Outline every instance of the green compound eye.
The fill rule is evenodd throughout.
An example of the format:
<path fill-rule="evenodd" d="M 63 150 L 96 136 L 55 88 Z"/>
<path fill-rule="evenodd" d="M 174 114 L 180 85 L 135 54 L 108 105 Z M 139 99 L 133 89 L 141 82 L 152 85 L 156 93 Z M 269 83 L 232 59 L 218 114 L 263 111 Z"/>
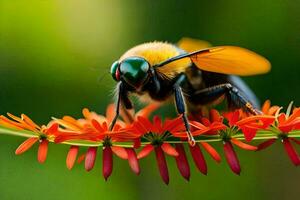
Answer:
<path fill-rule="evenodd" d="M 120 72 L 118 68 L 119 68 L 119 63 L 120 62 L 116 61 L 112 64 L 110 72 L 112 76 L 115 81 L 119 81 L 120 79 Z"/>
<path fill-rule="evenodd" d="M 148 75 L 148 71 L 150 67 L 148 62 L 143 58 L 137 57 L 131 57 L 122 61 L 120 65 L 120 71 L 122 75 L 122 76 L 126 82 L 134 87 L 140 87 L 147 79 Z"/>

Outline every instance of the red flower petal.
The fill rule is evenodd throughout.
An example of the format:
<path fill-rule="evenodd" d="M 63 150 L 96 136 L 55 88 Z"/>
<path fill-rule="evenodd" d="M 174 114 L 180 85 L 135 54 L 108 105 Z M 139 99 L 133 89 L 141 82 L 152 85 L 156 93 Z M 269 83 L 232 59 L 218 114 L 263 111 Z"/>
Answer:
<path fill-rule="evenodd" d="M 134 123 L 133 121 L 133 126 L 132 128 L 134 132 L 136 132 L 137 135 L 142 135 L 148 132 L 148 129 L 143 126 L 142 125 L 140 122 L 136 121 Z"/>
<path fill-rule="evenodd" d="M 184 148 L 183 144 L 178 143 L 178 144 L 175 145 L 176 149 L 177 153 L 178 151 L 178 156 L 175 157 L 176 161 L 177 167 L 179 170 L 182 176 L 187 180 L 189 180 L 190 176 L 190 167 L 187 158 Z"/>
<path fill-rule="evenodd" d="M 286 123 L 290 123 L 296 119 L 296 118 L 300 117 L 300 109 L 294 109 L 292 115 L 290 115 L 286 122 Z"/>
<path fill-rule="evenodd" d="M 33 138 L 29 138 L 27 139 L 21 144 L 19 146 L 16 150 L 15 153 L 17 155 L 19 155 L 25 152 L 33 146 L 39 139 L 40 138 L 34 137 Z"/>
<path fill-rule="evenodd" d="M 257 150 L 257 147 L 255 146 L 250 145 L 243 142 L 234 138 L 232 138 L 231 141 L 232 143 L 241 148 L 245 150 L 249 150 L 253 151 Z"/>
<path fill-rule="evenodd" d="M 169 181 L 169 174 L 167 165 L 164 153 L 161 148 L 160 146 L 159 146 L 155 148 L 156 158 L 157 162 L 157 166 L 158 166 L 161 177 L 164 182 L 164 183 L 168 185 Z"/>
<path fill-rule="evenodd" d="M 194 136 L 198 136 L 208 132 L 210 129 L 208 128 L 205 129 L 192 131 L 192 135 Z M 176 137 L 176 134 L 172 134 L 175 135 Z M 187 137 L 186 133 L 185 134 Z"/>
<path fill-rule="evenodd" d="M 207 175 L 207 165 L 205 159 L 201 150 L 199 146 L 197 145 L 199 144 L 197 144 L 193 146 L 189 145 L 190 151 L 192 155 L 194 162 L 199 170 L 199 171 L 205 175 Z"/>
<path fill-rule="evenodd" d="M 280 113 L 277 119 L 279 123 L 280 124 L 284 124 L 286 120 L 286 116 L 285 113 L 281 113 L 281 115 Z"/>
<path fill-rule="evenodd" d="M 105 132 L 105 131 L 102 127 L 100 123 L 96 120 L 94 119 L 93 119 L 92 118 L 91 123 L 95 129 L 99 131 L 100 132 Z"/>
<path fill-rule="evenodd" d="M 238 122 L 240 114 L 240 112 L 241 111 L 237 110 L 236 111 L 228 113 L 227 112 L 227 116 L 226 116 L 228 120 L 229 124 L 231 127 L 235 125 L 236 123 L 237 122 Z"/>
<path fill-rule="evenodd" d="M 48 140 L 44 139 L 40 142 L 38 150 L 38 162 L 40 163 L 44 163 L 47 157 L 48 147 Z"/>
<path fill-rule="evenodd" d="M 260 120 L 264 123 L 263 124 L 262 128 L 265 129 L 266 129 L 274 123 L 275 119 L 275 117 L 272 118 Z"/>
<path fill-rule="evenodd" d="M 180 116 L 172 120 L 166 120 L 163 126 L 163 130 L 166 131 L 168 131 L 172 133 L 177 131 L 183 128 L 185 129 L 182 119 L 182 117 Z"/>
<path fill-rule="evenodd" d="M 154 147 L 153 148 L 152 144 L 148 144 L 138 153 L 137 158 L 139 159 L 143 158 L 147 156 L 153 151 Z"/>
<path fill-rule="evenodd" d="M 140 171 L 139 163 L 137 158 L 136 153 L 133 148 L 126 148 L 127 153 L 128 155 L 128 159 L 129 165 L 134 173 L 138 175 L 139 175 Z"/>
<path fill-rule="evenodd" d="M 63 122 L 64 120 L 64 123 L 60 125 L 62 125 L 69 128 L 73 130 L 80 130 L 82 128 L 80 124 L 78 124 L 76 119 L 70 116 L 65 116 L 62 119 Z M 58 122 L 62 120 L 56 120 Z"/>
<path fill-rule="evenodd" d="M 110 175 L 111 175 L 113 168 L 113 156 L 111 147 L 108 146 L 103 148 L 103 155 L 102 162 L 103 164 L 102 169 L 102 173 L 105 180 L 107 180 Z"/>
<path fill-rule="evenodd" d="M 287 133 L 293 130 L 298 126 L 300 125 L 300 118 L 298 118 L 294 119 L 294 120 L 287 123 L 287 122 L 279 124 L 278 127 L 282 132 Z"/>
<path fill-rule="evenodd" d="M 235 173 L 239 175 L 240 175 L 241 171 L 241 167 L 237 156 L 235 152 L 231 143 L 232 142 L 225 142 L 224 147 L 224 151 L 226 159 L 227 162 L 230 167 L 231 170 Z"/>
<path fill-rule="evenodd" d="M 98 140 L 100 136 L 104 137 L 104 135 L 98 135 L 94 133 L 96 132 L 90 132 L 86 131 L 86 133 L 70 132 L 66 131 L 68 132 L 62 132 L 62 134 L 55 137 L 54 142 L 57 143 L 61 143 L 68 140 L 85 140 L 96 141 Z"/>
<path fill-rule="evenodd" d="M 224 151 L 227 163 L 228 163 L 232 171 L 238 175 L 240 174 L 241 170 L 238 158 L 235 151 L 234 150 L 232 145 L 231 142 L 225 142 L 223 148 L 224 146 Z"/>
<path fill-rule="evenodd" d="M 210 118 L 211 122 L 222 122 L 223 120 L 223 118 L 217 110 L 213 109 L 211 109 L 210 112 Z"/>
<path fill-rule="evenodd" d="M 119 131 L 122 127 L 120 124 L 116 123 L 115 126 L 114 126 L 112 131 Z"/>
<path fill-rule="evenodd" d="M 271 104 L 270 100 L 266 100 L 263 104 L 262 109 L 261 109 L 264 114 L 268 114 L 268 112 L 271 106 Z"/>
<path fill-rule="evenodd" d="M 195 121 L 191 121 L 189 122 L 191 126 L 201 130 L 205 130 L 208 128 L 206 126 L 199 122 Z"/>
<path fill-rule="evenodd" d="M 79 147 L 77 146 L 71 146 L 68 152 L 66 161 L 66 165 L 69 170 L 71 170 L 73 167 L 75 163 L 76 159 L 79 149 Z"/>
<path fill-rule="evenodd" d="M 257 132 L 257 129 L 253 128 L 250 127 L 245 125 L 246 126 L 242 126 L 240 127 L 244 135 L 246 141 L 248 142 L 252 141 L 252 140 L 255 136 Z"/>
<path fill-rule="evenodd" d="M 250 116 L 240 120 L 237 123 L 236 121 L 236 125 L 240 126 L 249 124 L 255 122 L 261 121 L 264 125 L 264 126 L 268 126 L 272 124 L 274 122 L 275 118 L 274 116 L 264 115 L 253 115 L 255 116 Z"/>
<path fill-rule="evenodd" d="M 174 147 L 168 143 L 163 143 L 161 146 L 162 150 L 167 154 L 171 156 L 175 156 L 174 157 L 178 156 L 178 153 Z"/>
<path fill-rule="evenodd" d="M 214 122 L 210 125 L 209 129 L 210 128 L 209 132 L 213 134 L 217 134 L 217 131 L 226 129 L 227 127 L 227 126 L 220 122 Z"/>
<path fill-rule="evenodd" d="M 269 110 L 267 114 L 270 115 L 275 115 L 277 111 L 281 109 L 279 106 L 272 106 Z"/>
<path fill-rule="evenodd" d="M 267 115 L 275 115 L 275 114 L 280 107 L 278 106 L 271 106 L 271 104 L 270 100 L 266 100 L 263 105 L 261 110 L 262 110 L 263 113 Z"/>
<path fill-rule="evenodd" d="M 284 133 L 288 133 L 289 132 L 293 129 L 294 125 L 295 124 L 288 123 L 290 124 L 285 124 L 281 125 L 281 124 L 278 125 L 278 129 Z"/>
<path fill-rule="evenodd" d="M 95 163 L 97 152 L 97 147 L 89 147 L 86 153 L 85 158 L 85 167 L 86 171 L 89 171 L 93 169 Z"/>
<path fill-rule="evenodd" d="M 209 154 L 215 161 L 219 163 L 221 162 L 221 158 L 218 152 L 209 144 L 205 142 L 200 142 L 200 143 Z"/>
<path fill-rule="evenodd" d="M 264 149 L 272 145 L 276 140 L 277 139 L 269 139 L 263 142 L 257 146 L 257 151 L 263 150 Z"/>
<path fill-rule="evenodd" d="M 149 120 L 148 118 L 143 118 L 145 117 L 138 116 L 137 119 L 141 126 L 143 126 L 148 132 L 152 131 L 150 132 L 155 132 L 156 129 L 155 128 Z"/>
<path fill-rule="evenodd" d="M 295 125 L 294 130 L 300 130 L 300 124 L 296 124 L 298 125 Z"/>
<path fill-rule="evenodd" d="M 54 134 L 54 135 L 58 132 L 59 124 L 57 123 L 53 123 L 46 131 L 45 133 L 48 135 L 50 134 Z"/>
<path fill-rule="evenodd" d="M 28 125 L 37 129 L 40 127 L 34 122 L 26 115 L 25 114 L 21 114 L 21 119 L 23 119 Z"/>
<path fill-rule="evenodd" d="M 24 130 L 24 126 L 23 128 L 22 124 L 19 123 L 11 120 L 2 115 L 0 117 L 0 124 L 6 127 L 20 130 Z"/>
<path fill-rule="evenodd" d="M 102 128 L 106 131 L 108 131 L 108 127 L 109 129 L 107 122 L 105 120 L 102 124 Z"/>
<path fill-rule="evenodd" d="M 8 116 L 14 120 L 16 121 L 13 121 L 3 116 L 1 116 L 2 120 L 4 120 L 8 126 L 8 124 L 15 126 L 19 128 L 25 129 L 33 131 L 34 131 L 38 130 L 36 128 L 29 125 L 24 121 L 20 118 L 9 113 L 7 113 Z"/>
<path fill-rule="evenodd" d="M 204 117 L 201 118 L 201 122 L 204 126 L 208 126 L 207 127 L 211 125 L 211 124 L 210 120 Z"/>
<path fill-rule="evenodd" d="M 157 133 L 162 133 L 163 132 L 162 127 L 162 121 L 160 117 L 156 115 L 153 117 L 153 124 L 156 130 L 154 131 Z"/>
<path fill-rule="evenodd" d="M 126 149 L 123 147 L 115 146 L 111 146 L 111 148 L 112 152 L 120 158 L 123 159 L 128 159 L 128 155 Z"/>
<path fill-rule="evenodd" d="M 296 166 L 300 165 L 300 161 L 298 153 L 296 151 L 290 142 L 289 139 L 285 138 L 287 139 L 283 139 L 283 141 L 282 141 L 284 145 L 284 147 L 290 159 L 293 163 Z"/>

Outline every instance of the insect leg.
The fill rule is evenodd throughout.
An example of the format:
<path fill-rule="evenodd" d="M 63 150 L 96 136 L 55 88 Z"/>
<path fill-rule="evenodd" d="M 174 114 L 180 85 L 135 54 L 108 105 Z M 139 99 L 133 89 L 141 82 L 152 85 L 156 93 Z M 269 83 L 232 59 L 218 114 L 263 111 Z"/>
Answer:
<path fill-rule="evenodd" d="M 251 102 L 246 99 L 239 91 L 236 87 L 233 86 L 229 83 L 224 83 L 226 84 L 222 84 L 203 89 L 197 92 L 192 95 L 192 101 L 197 101 L 201 104 L 205 104 L 211 102 L 216 99 L 224 95 L 226 95 L 227 100 L 229 109 L 236 108 L 242 108 L 246 110 L 246 111 L 256 115 L 256 114 L 260 114 L 260 110 L 259 112 L 256 108 L 255 109 Z"/>
<path fill-rule="evenodd" d="M 119 116 L 120 112 L 120 108 L 121 104 L 123 104 L 127 110 L 132 108 L 132 104 L 129 98 L 128 99 L 128 94 L 126 88 L 125 90 L 124 85 L 122 82 L 118 85 L 117 94 L 117 99 L 116 104 L 115 115 L 110 125 L 109 129 L 112 130 Z"/>
<path fill-rule="evenodd" d="M 120 107 L 121 91 L 120 92 L 121 88 L 122 83 L 121 82 L 118 86 L 117 94 L 118 92 L 117 96 L 115 111 L 115 115 L 110 125 L 109 130 L 112 130 L 113 129 L 116 122 L 119 116 Z"/>
<path fill-rule="evenodd" d="M 179 77 L 175 83 L 174 86 L 174 92 L 176 108 L 178 113 L 181 114 L 182 114 L 182 119 L 183 121 L 187 132 L 188 140 L 190 144 L 190 145 L 194 146 L 196 142 L 195 141 L 190 131 L 190 125 L 189 125 L 187 116 L 186 112 L 185 103 L 182 90 L 180 86 L 180 85 L 186 78 L 187 77 L 183 74 L 179 76 Z"/>

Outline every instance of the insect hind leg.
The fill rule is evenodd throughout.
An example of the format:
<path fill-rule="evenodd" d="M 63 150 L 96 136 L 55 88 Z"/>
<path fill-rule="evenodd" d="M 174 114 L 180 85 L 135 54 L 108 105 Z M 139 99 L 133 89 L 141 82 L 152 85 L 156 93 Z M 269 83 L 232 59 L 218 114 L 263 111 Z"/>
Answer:
<path fill-rule="evenodd" d="M 228 92 L 226 96 L 229 110 L 230 109 L 241 108 L 250 113 L 256 115 L 261 113 L 260 111 L 255 108 L 249 100 L 248 100 L 240 93 L 238 89 L 230 84 L 228 84 Z"/>
<path fill-rule="evenodd" d="M 195 92 L 191 97 L 191 101 L 196 104 L 200 104 L 203 105 L 208 104 L 221 97 L 225 95 L 228 104 L 228 108 L 232 110 L 232 109 L 241 108 L 245 110 L 245 111 L 255 115 L 262 113 L 254 107 L 251 102 L 242 95 L 238 89 L 231 84 L 229 83 L 224 83 L 226 84 L 221 84 L 217 85 Z"/>

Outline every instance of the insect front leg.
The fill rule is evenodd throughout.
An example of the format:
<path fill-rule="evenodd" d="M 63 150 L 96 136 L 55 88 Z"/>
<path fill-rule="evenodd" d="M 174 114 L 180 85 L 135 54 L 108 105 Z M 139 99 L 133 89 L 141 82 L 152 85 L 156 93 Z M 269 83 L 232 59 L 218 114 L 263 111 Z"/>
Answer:
<path fill-rule="evenodd" d="M 179 76 L 179 77 L 175 83 L 174 86 L 174 92 L 176 108 L 178 113 L 182 115 L 182 119 L 183 121 L 187 132 L 188 140 L 190 144 L 190 145 L 194 146 L 196 142 L 195 141 L 190 131 L 190 127 L 187 116 L 186 111 L 184 98 L 182 90 L 180 86 L 180 85 L 186 78 L 187 77 L 183 74 Z"/>
<path fill-rule="evenodd" d="M 132 104 L 128 96 L 128 92 L 125 87 L 125 85 L 121 82 L 117 87 L 117 98 L 116 102 L 115 115 L 110 125 L 109 129 L 112 130 L 120 114 L 120 109 L 123 104 L 125 107 L 125 109 L 132 109 Z"/>
<path fill-rule="evenodd" d="M 256 115 L 261 113 L 252 105 L 252 103 L 243 96 L 238 89 L 229 83 L 224 83 L 226 84 L 222 84 L 210 87 L 196 92 L 190 97 L 192 102 L 197 103 L 195 104 L 200 104 L 204 105 L 214 101 L 215 100 L 223 96 L 224 95 L 227 100 L 229 109 L 240 108 L 241 108 L 252 114 Z"/>

